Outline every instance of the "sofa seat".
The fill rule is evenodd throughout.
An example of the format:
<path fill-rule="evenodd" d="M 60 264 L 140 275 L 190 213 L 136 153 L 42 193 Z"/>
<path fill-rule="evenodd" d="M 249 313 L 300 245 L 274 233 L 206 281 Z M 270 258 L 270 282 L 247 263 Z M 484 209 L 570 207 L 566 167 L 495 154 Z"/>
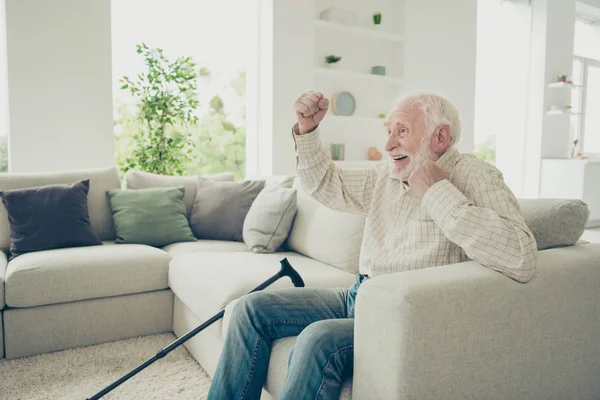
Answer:
<path fill-rule="evenodd" d="M 178 255 L 201 252 L 248 252 L 248 247 L 244 242 L 213 240 L 198 240 L 195 242 L 183 242 L 170 244 L 161 248 L 173 257 Z"/>
<path fill-rule="evenodd" d="M 104 245 L 49 250 L 23 254 L 8 262 L 5 280 L 6 305 L 10 307 L 29 307 L 153 291 L 168 288 L 167 279 L 170 255 L 160 249 L 144 245 L 130 244 L 117 244 L 103 241 Z"/>
<path fill-rule="evenodd" d="M 201 320 L 206 320 L 224 308 L 232 301 L 242 296 L 279 271 L 281 258 L 287 257 L 292 266 L 302 277 L 307 287 L 341 287 L 348 288 L 354 283 L 355 275 L 293 252 L 259 254 L 248 252 L 230 253 L 206 252 L 181 255 L 173 258 L 170 264 L 169 273 L 169 286 L 178 298 Z M 290 279 L 286 277 L 277 281 L 267 289 L 294 287 Z"/>

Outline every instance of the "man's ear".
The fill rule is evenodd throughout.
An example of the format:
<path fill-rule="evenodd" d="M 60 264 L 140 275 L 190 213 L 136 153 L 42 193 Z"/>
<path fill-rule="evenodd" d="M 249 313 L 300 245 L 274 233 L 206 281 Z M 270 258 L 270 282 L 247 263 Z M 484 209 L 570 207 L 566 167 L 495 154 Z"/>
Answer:
<path fill-rule="evenodd" d="M 447 150 L 450 145 L 450 138 L 451 140 L 450 130 L 449 126 L 443 125 L 438 127 L 432 136 L 432 139 L 431 143 L 433 151 L 439 154 L 443 153 Z"/>

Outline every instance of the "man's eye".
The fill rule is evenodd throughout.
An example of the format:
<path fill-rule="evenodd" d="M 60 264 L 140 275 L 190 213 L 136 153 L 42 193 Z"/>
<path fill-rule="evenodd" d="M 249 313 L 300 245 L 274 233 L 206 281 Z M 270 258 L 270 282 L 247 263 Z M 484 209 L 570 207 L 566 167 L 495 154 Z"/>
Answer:
<path fill-rule="evenodd" d="M 399 131 L 402 133 L 408 132 L 407 131 L 407 129 L 403 128 Z"/>

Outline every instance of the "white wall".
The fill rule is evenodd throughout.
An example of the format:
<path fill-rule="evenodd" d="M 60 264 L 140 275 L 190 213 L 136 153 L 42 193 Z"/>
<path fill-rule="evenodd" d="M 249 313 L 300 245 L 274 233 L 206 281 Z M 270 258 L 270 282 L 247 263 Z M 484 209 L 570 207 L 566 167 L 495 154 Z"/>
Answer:
<path fill-rule="evenodd" d="M 0 136 L 7 136 L 8 132 L 8 90 L 7 75 L 6 52 L 6 25 L 5 4 L 5 0 L 0 0 Z"/>
<path fill-rule="evenodd" d="M 17 172 L 96 168 L 114 165 L 111 80 L 111 23 L 110 0 L 6 0 L 8 74 L 9 78 L 10 148 L 10 171 Z"/>
<path fill-rule="evenodd" d="M 407 90 L 434 90 L 447 96 L 457 107 L 462 117 L 462 137 L 458 147 L 462 152 L 473 152 L 473 145 L 475 86 L 477 0 L 452 1 L 442 0 L 406 0 L 405 39 L 405 77 Z"/>

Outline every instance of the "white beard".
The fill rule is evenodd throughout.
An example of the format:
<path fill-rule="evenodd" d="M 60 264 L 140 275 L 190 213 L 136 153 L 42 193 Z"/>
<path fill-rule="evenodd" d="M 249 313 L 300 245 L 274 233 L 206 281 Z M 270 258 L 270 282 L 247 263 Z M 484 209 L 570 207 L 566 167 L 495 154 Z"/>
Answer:
<path fill-rule="evenodd" d="M 435 153 L 431 151 L 428 145 L 429 143 L 429 137 L 425 137 L 421 143 L 421 147 L 418 153 L 414 156 L 410 155 L 410 162 L 408 166 L 401 171 L 396 171 L 395 166 L 392 159 L 390 159 L 390 165 L 389 174 L 391 178 L 396 179 L 403 181 L 407 181 L 409 177 L 417 166 L 427 160 L 435 160 Z"/>

